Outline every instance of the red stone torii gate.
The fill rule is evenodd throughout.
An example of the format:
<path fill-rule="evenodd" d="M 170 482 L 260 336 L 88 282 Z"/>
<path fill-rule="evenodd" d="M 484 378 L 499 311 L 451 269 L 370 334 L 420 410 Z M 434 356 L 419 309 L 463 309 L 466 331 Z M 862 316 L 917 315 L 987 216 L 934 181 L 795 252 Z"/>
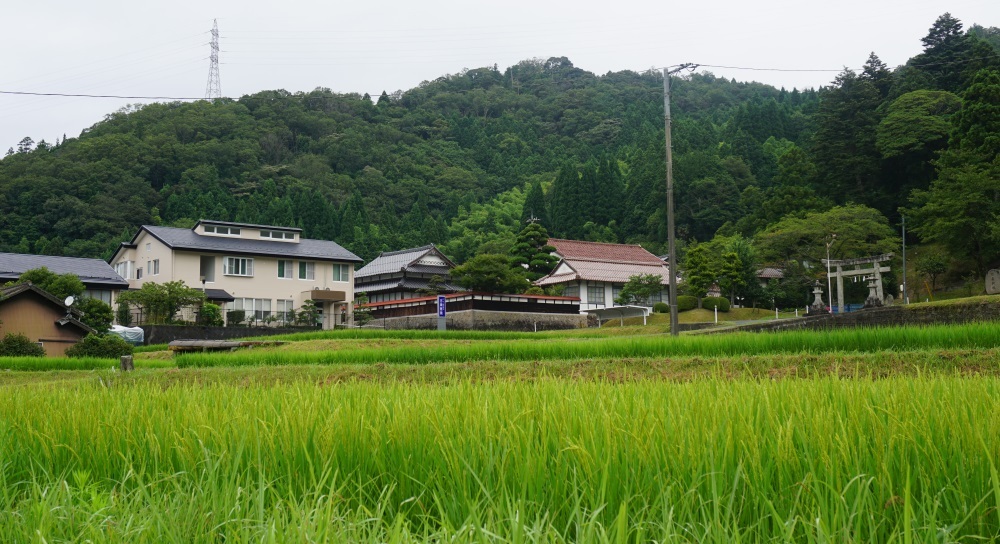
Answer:
<path fill-rule="evenodd" d="M 887 273 L 891 270 L 889 266 L 882 266 L 880 263 L 890 261 L 894 256 L 893 252 L 873 256 L 853 259 L 835 260 L 822 259 L 823 264 L 837 269 L 830 272 L 831 276 L 836 277 L 837 287 L 837 301 L 838 313 L 844 313 L 843 277 L 873 275 L 877 297 L 880 301 L 885 299 L 882 281 L 882 274 Z M 854 266 L 853 270 L 844 270 L 844 267 Z M 872 268 L 866 268 L 862 265 L 872 264 Z"/>

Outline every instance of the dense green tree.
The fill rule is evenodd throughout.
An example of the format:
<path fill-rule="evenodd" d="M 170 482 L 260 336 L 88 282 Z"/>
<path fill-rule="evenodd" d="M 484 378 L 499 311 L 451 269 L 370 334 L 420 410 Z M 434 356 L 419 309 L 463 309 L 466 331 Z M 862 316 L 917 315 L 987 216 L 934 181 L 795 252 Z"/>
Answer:
<path fill-rule="evenodd" d="M 525 225 L 531 222 L 535 222 L 543 227 L 548 228 L 549 222 L 546 202 L 544 193 L 540 181 L 536 180 L 530 187 L 527 193 L 521 215 L 520 224 Z"/>
<path fill-rule="evenodd" d="M 878 111 L 881 101 L 881 94 L 873 82 L 846 69 L 834 81 L 833 87 L 824 93 L 816 117 L 818 127 L 813 140 L 812 153 L 818 173 L 818 188 L 822 193 L 838 202 L 861 201 L 877 203 L 877 207 L 882 208 L 886 206 L 880 183 L 880 155 L 876 147 L 876 130 L 881 119 Z"/>
<path fill-rule="evenodd" d="M 559 260 L 552 254 L 556 249 L 548 244 L 548 234 L 544 227 L 538 223 L 530 223 L 517 235 L 517 240 L 512 250 L 513 254 L 512 263 L 525 269 L 528 279 L 534 281 L 551 272 Z"/>
<path fill-rule="evenodd" d="M 961 22 L 949 13 L 943 13 L 934 23 L 926 36 L 921 39 L 925 50 L 907 63 L 929 76 L 930 80 L 936 89 L 954 92 L 960 91 L 965 83 L 980 69 L 992 67 L 1000 67 L 1000 59 L 996 59 L 996 52 L 990 45 L 973 34 L 963 32 Z"/>
<path fill-rule="evenodd" d="M 205 301 L 205 294 L 200 290 L 187 287 L 183 281 L 172 281 L 164 283 L 145 282 L 140 289 L 122 292 L 118 298 L 119 302 L 131 304 L 141 308 L 146 324 L 159 324 L 171 322 L 182 307 L 188 306 L 199 305 Z"/>
<path fill-rule="evenodd" d="M 883 215 L 874 209 L 858 205 L 837 206 L 827 211 L 810 213 L 802 217 L 786 217 L 758 234 L 754 241 L 763 262 L 778 264 L 791 263 L 805 263 L 818 268 L 822 267 L 821 261 L 826 258 L 826 243 L 831 240 L 831 234 L 837 234 L 829 256 L 834 259 L 856 258 L 897 251 L 900 243 L 899 237 Z"/>
<path fill-rule="evenodd" d="M 19 276 L 17 283 L 31 283 L 36 286 L 61 300 L 69 296 L 80 297 L 84 292 L 86 288 L 77 275 L 73 274 L 57 274 L 44 267 L 28 270 Z"/>
<path fill-rule="evenodd" d="M 88 325 L 100 334 L 107 332 L 110 328 L 114 319 L 114 313 L 110 305 L 100 300 L 89 297 L 83 297 L 73 305 L 83 313 L 80 319 L 80 321 Z"/>
<path fill-rule="evenodd" d="M 927 191 L 914 191 L 911 200 L 912 209 L 909 214 L 914 218 L 914 232 L 927 241 L 939 242 L 960 257 L 972 259 L 979 274 L 985 273 L 986 267 L 1000 259 L 1000 72 L 983 69 L 963 96 L 963 107 L 953 118 L 954 130 L 948 146 L 937 163 L 938 176 Z"/>
<path fill-rule="evenodd" d="M 659 293 L 663 290 L 663 277 L 656 274 L 641 274 L 631 276 L 623 286 L 618 297 L 613 301 L 617 304 L 622 305 L 637 305 L 646 304 L 655 295 Z"/>
<path fill-rule="evenodd" d="M 938 277 L 946 272 L 948 267 L 948 258 L 945 252 L 934 248 L 929 248 L 920 253 L 919 257 L 915 261 L 915 268 L 918 273 L 926 277 L 930 282 L 930 287 L 932 292 L 937 288 L 936 284 Z"/>
<path fill-rule="evenodd" d="M 891 158 L 910 155 L 915 155 L 925 162 L 946 145 L 948 135 L 951 129 L 950 116 L 961 108 L 961 99 L 949 92 L 922 90 L 904 94 L 889 105 L 886 115 L 881 121 L 877 129 L 876 145 L 884 158 Z"/>
<path fill-rule="evenodd" d="M 525 276 L 524 269 L 516 265 L 512 265 L 510 258 L 504 255 L 492 254 L 480 254 L 451 270 L 451 274 L 454 281 L 471 291 L 493 293 L 523 293 L 529 286 L 529 282 Z"/>
<path fill-rule="evenodd" d="M 719 271 L 717 267 L 718 260 L 713 256 L 709 247 L 705 244 L 694 244 L 687 249 L 682 264 L 681 271 L 687 293 L 700 299 L 704 297 L 712 284 L 716 282 Z"/>

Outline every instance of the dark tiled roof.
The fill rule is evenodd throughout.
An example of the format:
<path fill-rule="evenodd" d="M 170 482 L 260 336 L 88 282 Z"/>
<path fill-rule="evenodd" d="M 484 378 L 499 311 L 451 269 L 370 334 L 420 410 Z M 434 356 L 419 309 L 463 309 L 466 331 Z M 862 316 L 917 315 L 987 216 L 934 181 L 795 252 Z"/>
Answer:
<path fill-rule="evenodd" d="M 5 253 L 0 253 L 0 281 L 7 281 L 16 279 L 25 271 L 44 267 L 57 274 L 76 274 L 85 285 L 119 286 L 125 289 L 128 285 L 127 281 L 120 277 L 108 263 L 100 259 Z"/>
<path fill-rule="evenodd" d="M 555 248 L 558 255 L 566 260 L 591 260 L 609 263 L 613 262 L 626 263 L 638 263 L 656 265 L 662 265 L 663 261 L 638 245 L 591 242 L 550 238 L 547 243 Z"/>
<path fill-rule="evenodd" d="M 426 288 L 428 285 L 428 280 L 424 279 L 398 277 L 369 283 L 356 283 L 355 288 L 356 292 L 364 292 L 368 294 L 397 290 L 414 290 Z M 455 292 L 464 291 L 463 287 L 447 283 L 441 283 L 438 288 L 443 292 Z"/>
<path fill-rule="evenodd" d="M 783 279 L 784 275 L 783 270 L 771 267 L 766 267 L 758 271 L 757 277 L 763 279 Z"/>
<path fill-rule="evenodd" d="M 297 243 L 291 242 L 251 239 L 206 235 L 200 235 L 189 229 L 146 225 L 141 227 L 172 249 L 203 251 L 217 253 L 230 253 L 292 258 L 334 261 L 362 262 L 361 259 L 335 242 L 303 238 Z"/>
<path fill-rule="evenodd" d="M 355 278 L 360 278 L 382 274 L 389 274 L 397 272 L 431 252 L 436 253 L 443 257 L 433 244 L 421 247 L 382 253 L 369 263 L 355 272 Z M 433 274 L 447 269 L 434 267 Z M 421 273 L 428 265 L 419 265 Z"/>

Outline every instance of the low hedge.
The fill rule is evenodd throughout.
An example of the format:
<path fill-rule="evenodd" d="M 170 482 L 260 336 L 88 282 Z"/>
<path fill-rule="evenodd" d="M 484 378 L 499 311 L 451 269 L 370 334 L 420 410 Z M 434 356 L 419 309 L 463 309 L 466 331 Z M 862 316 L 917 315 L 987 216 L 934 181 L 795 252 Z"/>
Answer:
<path fill-rule="evenodd" d="M 692 296 L 688 295 L 678 295 L 677 300 L 678 312 L 688 311 L 697 308 L 697 297 Z"/>
<path fill-rule="evenodd" d="M 0 341 L 0 356 L 7 357 L 44 357 L 46 354 L 44 348 L 31 340 L 23 334 L 15 333 L 8 333 Z"/>
<path fill-rule="evenodd" d="M 668 313 L 670 310 L 668 304 L 663 302 L 655 302 L 652 309 L 654 313 Z"/>
<path fill-rule="evenodd" d="M 702 300 L 702 307 L 711 310 L 717 308 L 721 312 L 728 312 L 730 309 L 730 303 L 727 298 L 719 297 L 704 297 Z"/>

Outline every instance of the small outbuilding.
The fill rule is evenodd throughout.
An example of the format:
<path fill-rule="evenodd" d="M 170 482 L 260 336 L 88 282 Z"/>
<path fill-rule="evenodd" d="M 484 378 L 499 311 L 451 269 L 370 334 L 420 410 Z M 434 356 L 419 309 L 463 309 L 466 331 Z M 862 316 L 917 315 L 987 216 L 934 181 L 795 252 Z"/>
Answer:
<path fill-rule="evenodd" d="M 0 289 L 0 336 L 13 333 L 25 335 L 28 339 L 41 345 L 48 356 L 63 356 L 68 348 L 81 340 L 88 334 L 96 332 L 94 329 L 80 321 L 81 312 L 65 305 L 63 301 L 30 283 L 24 283 Z"/>

